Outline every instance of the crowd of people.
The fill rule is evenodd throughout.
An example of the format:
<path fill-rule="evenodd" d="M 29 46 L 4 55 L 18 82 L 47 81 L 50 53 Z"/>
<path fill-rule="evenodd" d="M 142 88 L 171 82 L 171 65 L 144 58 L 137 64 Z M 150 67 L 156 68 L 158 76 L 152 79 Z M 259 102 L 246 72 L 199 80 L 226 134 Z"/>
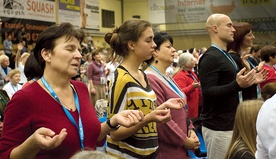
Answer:
<path fill-rule="evenodd" d="M 200 147 L 200 141 L 192 119 L 200 119 L 202 125 L 201 131 L 207 150 L 207 158 L 214 159 L 233 159 L 276 158 L 275 143 L 276 139 L 273 135 L 274 108 L 276 87 L 276 48 L 275 43 L 261 47 L 253 44 L 255 39 L 253 27 L 249 23 L 243 22 L 233 23 L 228 15 L 220 14 L 211 14 L 206 21 L 206 29 L 209 35 L 211 44 L 209 48 L 203 47 L 199 49 L 193 47 L 188 49 L 176 50 L 173 45 L 173 38 L 166 32 L 154 32 L 149 21 L 137 19 L 130 19 L 103 37 L 111 48 L 105 49 L 95 47 L 91 36 L 85 34 L 83 30 L 75 28 L 71 23 L 50 26 L 40 34 L 33 49 L 29 51 L 25 28 L 20 28 L 19 40 L 14 51 L 10 32 L 3 42 L 4 51 L 0 56 L 0 86 L 1 90 L 0 113 L 0 158 L 70 158 L 74 159 L 101 156 L 105 158 L 117 158 L 126 159 L 133 158 L 164 159 L 172 157 L 176 159 L 190 159 L 188 152 L 197 151 Z M 108 100 L 107 121 L 101 123 L 98 118 L 95 106 L 99 100 Z M 95 151 L 98 146 L 106 145 L 105 153 Z M 262 130 L 269 128 L 269 136 Z"/>

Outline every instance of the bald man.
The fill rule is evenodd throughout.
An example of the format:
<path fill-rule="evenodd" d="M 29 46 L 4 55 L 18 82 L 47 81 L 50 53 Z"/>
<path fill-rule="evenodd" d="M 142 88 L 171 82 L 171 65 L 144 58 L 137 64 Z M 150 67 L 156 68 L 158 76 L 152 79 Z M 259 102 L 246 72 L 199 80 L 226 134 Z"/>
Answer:
<path fill-rule="evenodd" d="M 254 69 L 245 75 L 244 76 L 245 68 L 239 72 L 236 63 L 226 51 L 227 44 L 233 41 L 235 29 L 233 28 L 233 24 L 230 18 L 223 14 L 213 14 L 206 20 L 206 28 L 211 40 L 212 46 L 201 56 L 199 63 L 199 77 L 201 82 L 203 98 L 203 107 L 201 116 L 203 125 L 202 129 L 203 135 L 207 148 L 207 157 L 211 159 L 223 159 L 225 156 L 229 146 L 232 135 L 235 113 L 240 100 L 239 93 L 242 89 L 248 87 L 261 80 Z"/>

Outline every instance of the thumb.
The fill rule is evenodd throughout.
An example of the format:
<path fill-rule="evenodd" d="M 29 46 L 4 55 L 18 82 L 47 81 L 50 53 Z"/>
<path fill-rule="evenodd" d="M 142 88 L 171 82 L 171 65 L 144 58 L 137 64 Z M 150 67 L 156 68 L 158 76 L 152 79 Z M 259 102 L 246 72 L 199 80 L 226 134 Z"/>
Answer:
<path fill-rule="evenodd" d="M 240 70 L 237 74 L 237 76 L 241 76 L 246 70 L 245 66 L 244 68 Z"/>

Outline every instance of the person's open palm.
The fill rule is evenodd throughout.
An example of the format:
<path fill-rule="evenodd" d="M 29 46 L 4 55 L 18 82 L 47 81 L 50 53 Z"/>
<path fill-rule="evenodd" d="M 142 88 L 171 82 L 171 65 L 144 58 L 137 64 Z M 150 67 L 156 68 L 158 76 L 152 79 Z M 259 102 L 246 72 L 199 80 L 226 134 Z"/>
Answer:
<path fill-rule="evenodd" d="M 23 48 L 23 47 L 22 43 L 18 43 L 17 46 L 17 47 L 18 50 L 22 50 Z"/>
<path fill-rule="evenodd" d="M 165 109 L 161 110 L 156 110 L 152 111 L 149 115 L 151 116 L 151 121 L 163 124 L 171 120 L 171 116 L 170 109 Z"/>
<path fill-rule="evenodd" d="M 139 110 L 125 110 L 120 112 L 114 116 L 117 123 L 119 123 L 116 125 L 120 125 L 126 127 L 130 127 L 135 125 L 141 121 L 143 120 L 144 116 L 143 112 Z"/>
<path fill-rule="evenodd" d="M 185 99 L 181 98 L 172 98 L 168 100 L 164 103 L 162 104 L 165 104 L 166 108 L 173 109 L 179 109 L 183 108 L 186 104 L 186 103 Z"/>
<path fill-rule="evenodd" d="M 245 53 L 247 52 L 245 50 L 241 55 L 240 59 L 241 57 L 241 61 L 243 65 L 246 69 L 246 72 L 249 72 L 251 69 L 249 62 L 248 63 L 247 59 L 250 55 Z"/>
<path fill-rule="evenodd" d="M 37 145 L 42 149 L 48 150 L 53 149 L 59 146 L 65 138 L 67 135 L 66 129 L 65 128 L 61 130 L 59 134 L 54 134 L 56 133 L 47 128 L 43 128 L 43 127 L 36 130 L 33 135 L 34 137 L 34 139 Z"/>
<path fill-rule="evenodd" d="M 268 74 L 268 70 L 266 69 L 262 69 L 262 70 L 254 75 L 255 80 L 255 84 L 259 84 L 263 82 L 267 79 Z"/>

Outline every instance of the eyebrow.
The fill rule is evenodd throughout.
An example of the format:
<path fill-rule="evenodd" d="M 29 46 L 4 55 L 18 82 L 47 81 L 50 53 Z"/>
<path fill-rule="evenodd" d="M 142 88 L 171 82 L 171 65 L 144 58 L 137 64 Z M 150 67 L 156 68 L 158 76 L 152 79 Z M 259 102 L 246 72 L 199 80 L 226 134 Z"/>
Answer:
<path fill-rule="evenodd" d="M 68 47 L 81 48 L 81 47 L 76 46 L 78 45 L 72 44 L 67 44 L 64 46 L 65 48 Z"/>

